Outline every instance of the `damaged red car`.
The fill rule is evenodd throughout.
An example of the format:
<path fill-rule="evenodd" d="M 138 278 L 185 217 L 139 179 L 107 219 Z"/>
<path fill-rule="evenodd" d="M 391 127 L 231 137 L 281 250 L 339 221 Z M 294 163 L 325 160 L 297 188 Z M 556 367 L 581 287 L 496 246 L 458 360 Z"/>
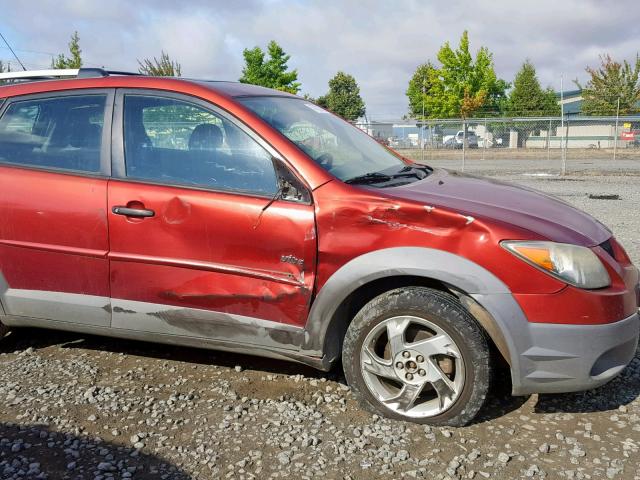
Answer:
<path fill-rule="evenodd" d="M 0 335 L 13 328 L 40 327 L 238 352 L 292 360 L 326 371 L 340 363 L 355 395 L 368 410 L 393 418 L 428 424 L 464 425 L 472 420 L 485 402 L 497 365 L 507 365 L 514 395 L 567 392 L 599 387 L 621 372 L 634 356 L 638 339 L 638 272 L 609 229 L 588 215 L 555 198 L 524 188 L 414 163 L 389 150 L 353 126 L 312 103 L 289 94 L 246 84 L 161 78 L 85 69 L 2 74 L 10 83 L 0 87 Z"/>

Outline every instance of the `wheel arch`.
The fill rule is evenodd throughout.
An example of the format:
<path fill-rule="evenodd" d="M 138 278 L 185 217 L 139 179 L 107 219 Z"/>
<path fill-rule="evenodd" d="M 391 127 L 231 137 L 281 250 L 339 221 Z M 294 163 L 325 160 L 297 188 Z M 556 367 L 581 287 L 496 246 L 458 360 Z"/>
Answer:
<path fill-rule="evenodd" d="M 336 271 L 325 284 L 316 297 L 311 309 L 305 331 L 305 342 L 304 349 L 324 357 L 329 365 L 340 356 L 344 335 L 353 317 L 366 303 L 385 291 L 406 286 L 423 286 L 452 293 L 478 322 L 503 358 L 513 369 L 517 354 L 510 332 L 508 316 L 516 324 L 526 321 L 524 315 L 515 302 L 507 286 L 490 272 L 479 265 L 461 256 L 440 250 L 420 247 L 397 247 L 370 252 L 352 260 Z M 487 306 L 482 299 L 497 297 L 503 298 L 509 305 L 497 309 L 494 302 Z M 509 313 L 515 309 L 519 310 L 514 314 Z"/>

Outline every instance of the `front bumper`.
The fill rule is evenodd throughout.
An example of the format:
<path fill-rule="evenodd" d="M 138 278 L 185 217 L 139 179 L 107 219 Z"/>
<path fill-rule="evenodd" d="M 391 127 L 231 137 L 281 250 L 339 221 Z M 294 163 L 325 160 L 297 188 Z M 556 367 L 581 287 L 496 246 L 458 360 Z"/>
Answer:
<path fill-rule="evenodd" d="M 489 313 L 500 336 L 492 335 L 499 349 L 501 343 L 511 369 L 513 395 L 523 395 L 537 393 L 561 393 L 591 389 L 603 385 L 620 373 L 633 358 L 637 348 L 640 331 L 640 319 L 637 312 L 619 321 L 604 324 L 586 325 L 530 322 L 511 294 L 474 294 L 473 298 Z"/>
<path fill-rule="evenodd" d="M 629 317 L 614 323 L 599 325 L 569 325 L 530 323 L 528 327 L 528 339 L 529 347 L 519 353 L 519 377 L 513 381 L 513 395 L 520 395 L 538 393 L 561 393 L 591 389 L 603 385 L 619 374 L 633 358 L 637 348 L 640 329 L 640 320 L 637 313 Z"/>

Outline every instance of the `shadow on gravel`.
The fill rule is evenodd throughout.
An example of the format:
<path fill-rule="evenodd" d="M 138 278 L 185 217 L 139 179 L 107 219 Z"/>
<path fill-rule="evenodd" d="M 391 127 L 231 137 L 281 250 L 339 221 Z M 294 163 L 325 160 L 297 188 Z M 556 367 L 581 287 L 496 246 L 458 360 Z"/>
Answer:
<path fill-rule="evenodd" d="M 155 456 L 141 453 L 130 448 L 103 441 L 99 438 L 52 431 L 46 425 L 21 425 L 0 423 L 0 478 L 42 479 L 131 478 L 146 480 L 164 478 L 174 480 L 188 480 L 192 477 L 177 467 Z"/>
<path fill-rule="evenodd" d="M 623 376 L 606 385 L 594 390 L 589 391 L 565 394 L 549 395 L 540 395 L 535 408 L 536 413 L 583 413 L 612 411 L 617 410 L 622 406 L 627 405 L 631 403 L 640 396 L 640 382 L 637 377 L 634 379 L 627 378 L 623 373 Z"/>
<path fill-rule="evenodd" d="M 535 408 L 536 413 L 584 413 L 606 411 L 618 410 L 620 406 L 626 405 L 632 403 L 640 394 L 640 384 L 636 381 L 634 385 L 612 385 L 604 386 L 592 391 L 552 395 L 540 395 Z"/>
<path fill-rule="evenodd" d="M 634 358 L 622 373 L 612 381 L 597 389 L 581 392 L 552 395 L 540 395 L 535 408 L 536 413 L 556 413 L 560 412 L 573 413 L 583 413 L 618 410 L 621 406 L 629 404 L 640 396 L 640 349 Z"/>
<path fill-rule="evenodd" d="M 581 392 L 561 394 L 540 394 L 533 409 L 538 414 L 561 413 L 587 413 L 611 411 L 617 410 L 622 406 L 632 403 L 636 398 L 640 397 L 640 349 L 635 357 L 621 374 L 609 383 L 597 389 Z M 518 409 L 532 397 L 530 396 L 511 397 L 511 381 L 508 369 L 500 368 L 496 375 L 487 401 L 472 424 L 478 424 L 498 418 Z"/>
<path fill-rule="evenodd" d="M 493 420 L 501 417 L 520 408 L 530 398 L 523 396 L 515 397 L 511 395 L 511 379 L 509 371 L 505 366 L 500 366 L 494 376 L 487 400 L 478 414 L 471 424 L 479 424 Z"/>
<path fill-rule="evenodd" d="M 77 348 L 108 352 L 203 365 L 213 365 L 231 368 L 239 365 L 243 368 L 268 373 L 286 375 L 303 375 L 310 378 L 324 378 L 344 384 L 346 383 L 341 368 L 335 368 L 329 372 L 322 372 L 309 367 L 291 362 L 227 352 L 118 339 L 67 332 L 31 328 L 15 330 L 0 343 L 0 353 L 25 350 L 30 347 L 38 349 L 56 345 L 70 349 Z M 583 413 L 615 410 L 630 403 L 640 395 L 640 352 L 622 374 L 607 385 L 591 391 L 554 395 L 540 395 L 534 408 L 536 413 Z M 496 376 L 488 400 L 473 423 L 483 423 L 503 416 L 520 408 L 531 397 L 525 396 L 515 397 L 511 396 L 511 381 L 507 370 L 500 370 Z"/>
<path fill-rule="evenodd" d="M 231 368 L 238 366 L 247 369 L 275 374 L 294 375 L 300 374 L 312 378 L 326 378 L 344 383 L 339 374 L 334 371 L 325 373 L 304 365 L 282 360 L 272 359 L 243 354 L 183 346 L 177 346 L 114 338 L 51 330 L 26 328 L 15 330 L 6 338 L 0 342 L 0 352 L 11 352 L 28 348 L 38 349 L 56 345 L 70 349 L 77 348 L 140 356 L 158 359 L 205 365 L 213 365 Z"/>

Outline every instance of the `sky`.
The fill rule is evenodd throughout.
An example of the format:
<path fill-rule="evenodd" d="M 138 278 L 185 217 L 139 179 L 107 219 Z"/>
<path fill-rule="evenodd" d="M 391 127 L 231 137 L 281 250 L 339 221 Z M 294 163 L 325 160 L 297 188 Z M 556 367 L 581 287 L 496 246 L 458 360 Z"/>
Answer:
<path fill-rule="evenodd" d="M 411 0 L 262 0 L 187 0 L 101 0 L 0 0 L 0 32 L 6 37 L 28 68 L 48 67 L 54 54 L 68 51 L 67 45 L 72 32 L 79 31 L 85 66 L 103 66 L 115 70 L 137 70 L 137 59 L 159 56 L 162 49 L 181 64 L 183 76 L 222 80 L 236 80 L 241 76 L 244 48 L 265 47 L 270 40 L 276 40 L 291 57 L 289 66 L 298 70 L 303 92 L 315 97 L 326 93 L 328 80 L 339 70 L 352 74 L 360 84 L 369 119 L 398 119 L 407 112 L 406 87 L 417 65 L 435 59 L 440 46 L 447 41 L 456 46 L 463 29 L 468 31 L 473 52 L 484 45 L 492 51 L 497 76 L 510 82 L 525 59 L 529 59 L 535 66 L 542 84 L 559 90 L 562 75 L 566 90 L 575 89 L 572 79 L 586 80 L 585 66 L 598 66 L 599 55 L 608 53 L 618 60 L 634 60 L 640 48 L 640 8 L 636 0 L 538 0 L 534 1 L 502 0 L 447 1 Z M 10 51 L 0 43 L 0 59 L 11 60 Z"/>

